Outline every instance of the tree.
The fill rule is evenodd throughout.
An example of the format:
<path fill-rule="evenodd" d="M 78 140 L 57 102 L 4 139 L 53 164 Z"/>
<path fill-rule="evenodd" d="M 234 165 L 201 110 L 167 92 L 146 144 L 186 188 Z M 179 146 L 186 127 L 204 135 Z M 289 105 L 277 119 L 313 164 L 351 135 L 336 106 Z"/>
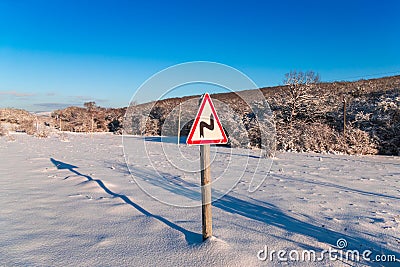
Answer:
<path fill-rule="evenodd" d="M 90 102 L 86 102 L 84 103 L 84 107 L 90 111 L 94 111 L 92 110 L 96 109 L 96 102 L 92 101 Z"/>
<path fill-rule="evenodd" d="M 288 120 L 291 126 L 294 119 L 297 114 L 304 111 L 307 107 L 307 103 L 311 100 L 311 90 L 315 89 L 320 80 L 319 74 L 312 71 L 303 72 L 291 71 L 285 74 L 284 84 L 288 86 L 286 93 L 289 112 Z"/>
<path fill-rule="evenodd" d="M 94 131 L 94 118 L 95 112 L 97 108 L 96 103 L 93 101 L 89 102 L 85 102 L 84 105 L 84 106 L 87 110 L 90 116 L 91 124 L 91 133 L 95 132 Z"/>

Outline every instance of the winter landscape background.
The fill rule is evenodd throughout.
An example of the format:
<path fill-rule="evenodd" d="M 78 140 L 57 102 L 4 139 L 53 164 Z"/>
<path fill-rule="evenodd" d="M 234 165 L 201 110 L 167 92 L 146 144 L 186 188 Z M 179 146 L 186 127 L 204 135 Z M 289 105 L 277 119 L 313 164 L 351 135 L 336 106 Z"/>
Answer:
<path fill-rule="evenodd" d="M 200 1 L 63 0 L 0 0 L 0 266 L 400 266 L 400 34 L 400 1 L 335 0 L 233 1 L 204 0 Z M 195 118 L 201 95 L 209 92 L 219 118 L 228 137 L 228 144 L 210 146 L 211 165 L 213 237 L 202 241 L 202 226 L 199 147 L 186 145 L 186 139 Z M 209 114 L 203 121 L 211 132 L 211 118 Z"/>

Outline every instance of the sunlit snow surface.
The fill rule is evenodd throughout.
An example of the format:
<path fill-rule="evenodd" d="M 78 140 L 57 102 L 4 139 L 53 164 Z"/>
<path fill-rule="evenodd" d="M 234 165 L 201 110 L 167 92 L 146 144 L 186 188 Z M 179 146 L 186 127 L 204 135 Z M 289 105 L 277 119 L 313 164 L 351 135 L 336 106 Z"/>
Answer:
<path fill-rule="evenodd" d="M 198 147 L 189 147 L 153 138 L 131 137 L 123 144 L 121 136 L 105 134 L 67 134 L 63 137 L 55 135 L 45 140 L 16 133 L 14 142 L 7 137 L 0 137 L 0 266 L 234 266 L 276 265 L 280 262 L 259 261 L 256 253 L 267 245 L 270 250 L 299 250 L 312 249 L 318 252 L 333 247 L 339 238 L 347 239 L 348 249 L 371 250 L 376 254 L 393 254 L 400 258 L 400 163 L 399 157 L 326 155 L 316 154 L 277 153 L 269 173 L 270 159 L 260 159 L 257 151 L 212 147 L 212 174 L 217 182 L 213 186 L 213 196 L 218 199 L 213 204 L 213 239 L 201 243 L 201 215 L 198 164 Z M 296 266 L 347 266 L 381 265 L 373 262 L 328 261 L 321 262 L 290 262 L 281 264 Z M 265 182 L 253 193 L 249 193 L 250 184 L 262 181 L 266 175 Z M 124 150 L 128 156 L 129 170 L 125 162 Z M 180 157 L 185 156 L 191 164 Z M 182 156 L 174 156 L 179 151 Z"/>

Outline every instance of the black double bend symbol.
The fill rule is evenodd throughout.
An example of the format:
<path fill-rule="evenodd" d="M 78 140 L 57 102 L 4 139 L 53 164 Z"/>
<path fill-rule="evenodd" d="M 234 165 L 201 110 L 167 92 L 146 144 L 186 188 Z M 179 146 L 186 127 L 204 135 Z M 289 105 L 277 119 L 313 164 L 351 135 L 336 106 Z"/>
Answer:
<path fill-rule="evenodd" d="M 214 128 L 214 118 L 212 113 L 211 112 L 210 119 L 210 124 L 205 123 L 207 122 L 201 121 L 200 124 L 200 137 L 203 137 L 204 139 L 204 128 L 206 128 L 210 130 L 213 130 Z"/>

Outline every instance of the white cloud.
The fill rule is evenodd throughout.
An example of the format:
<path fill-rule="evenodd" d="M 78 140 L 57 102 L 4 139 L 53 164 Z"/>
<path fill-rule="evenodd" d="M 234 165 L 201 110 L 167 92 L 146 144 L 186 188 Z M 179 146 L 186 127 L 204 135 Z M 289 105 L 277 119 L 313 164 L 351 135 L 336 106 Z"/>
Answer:
<path fill-rule="evenodd" d="M 11 90 L 7 91 L 0 91 L 0 95 L 6 96 L 21 97 L 26 97 L 35 96 L 35 94 L 33 93 L 26 93 L 14 91 L 10 91 Z"/>

